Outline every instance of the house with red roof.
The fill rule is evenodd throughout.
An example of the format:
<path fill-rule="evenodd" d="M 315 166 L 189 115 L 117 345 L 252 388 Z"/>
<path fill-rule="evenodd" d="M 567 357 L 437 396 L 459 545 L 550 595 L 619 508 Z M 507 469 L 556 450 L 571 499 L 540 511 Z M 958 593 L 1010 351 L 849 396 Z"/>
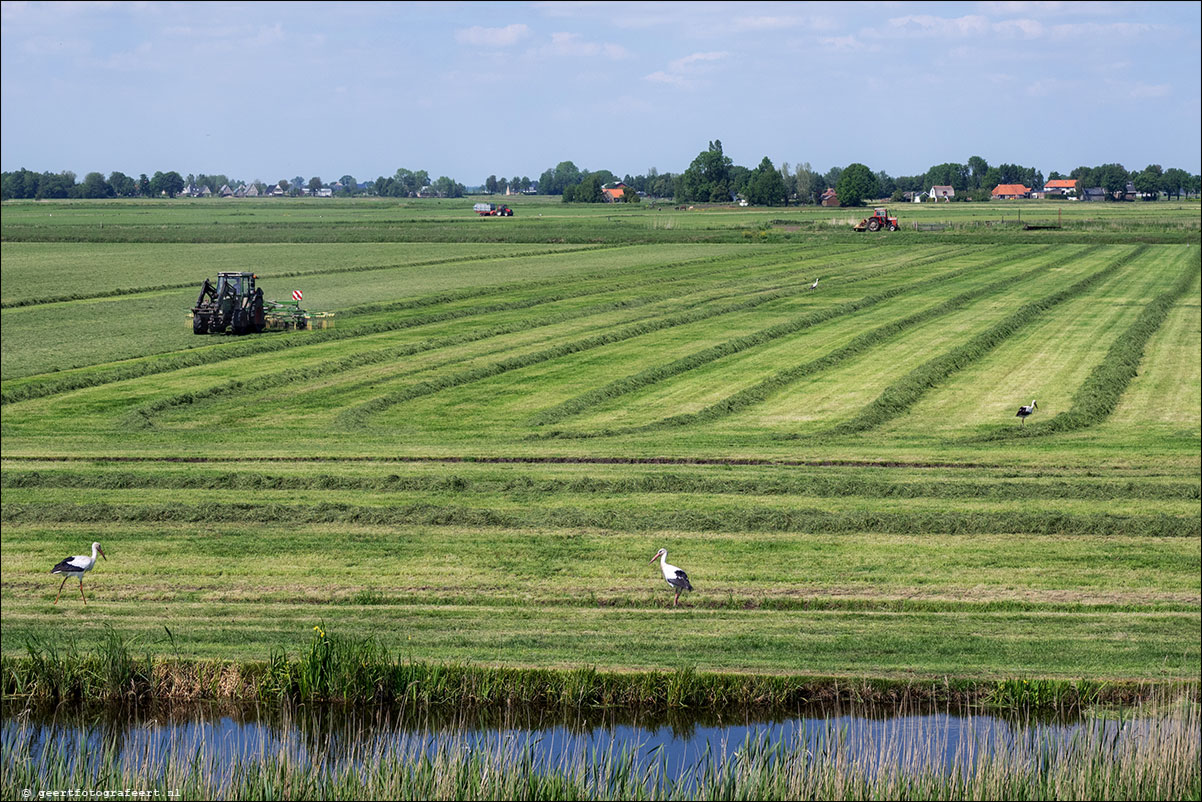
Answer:
<path fill-rule="evenodd" d="M 1010 199 L 1027 198 L 1030 194 L 1032 190 L 1024 185 L 1020 184 L 1004 184 L 996 186 L 992 191 L 992 199 Z"/>
<path fill-rule="evenodd" d="M 621 182 L 602 187 L 602 193 L 606 202 L 614 203 L 624 201 L 627 185 Z"/>
<path fill-rule="evenodd" d="M 1077 193 L 1077 179 L 1054 179 L 1046 182 L 1043 191 L 1049 195 L 1056 195 L 1075 196 Z"/>

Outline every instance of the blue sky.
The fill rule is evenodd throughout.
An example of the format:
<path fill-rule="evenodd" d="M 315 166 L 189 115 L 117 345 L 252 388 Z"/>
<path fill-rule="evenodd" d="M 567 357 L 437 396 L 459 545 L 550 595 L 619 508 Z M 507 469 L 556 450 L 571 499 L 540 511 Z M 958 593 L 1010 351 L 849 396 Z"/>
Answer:
<path fill-rule="evenodd" d="M 737 164 L 808 162 L 820 171 L 858 161 L 896 176 L 922 173 L 932 164 L 980 155 L 992 164 L 1011 162 L 1051 171 L 1117 161 L 1134 170 L 1153 162 L 1200 172 L 1202 4 L 1105 2 L 853 3 L 671 2 L 305 3 L 3 2 L 0 35 L 0 168 L 60 171 L 220 173 L 243 180 L 352 175 L 362 181 L 406 167 L 475 186 L 489 175 L 534 177 L 561 161 L 617 173 L 679 172 L 715 138 Z"/>

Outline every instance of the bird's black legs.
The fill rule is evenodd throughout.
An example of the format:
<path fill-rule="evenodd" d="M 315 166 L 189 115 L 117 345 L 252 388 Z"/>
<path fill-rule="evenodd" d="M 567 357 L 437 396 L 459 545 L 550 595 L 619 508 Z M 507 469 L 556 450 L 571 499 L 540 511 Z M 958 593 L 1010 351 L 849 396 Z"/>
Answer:
<path fill-rule="evenodd" d="M 67 580 L 68 576 L 64 576 L 64 580 L 60 585 L 60 590 L 56 596 L 54 604 L 57 604 L 63 588 Z"/>

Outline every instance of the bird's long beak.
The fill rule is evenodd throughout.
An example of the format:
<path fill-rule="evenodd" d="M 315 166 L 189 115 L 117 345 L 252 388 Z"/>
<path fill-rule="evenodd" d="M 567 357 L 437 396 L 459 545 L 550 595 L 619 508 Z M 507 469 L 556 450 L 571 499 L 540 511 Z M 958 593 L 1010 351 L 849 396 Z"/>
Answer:
<path fill-rule="evenodd" d="M 653 558 L 649 561 L 649 565 L 655 562 L 660 556 L 660 552 L 657 552 Z"/>
<path fill-rule="evenodd" d="M 98 549 L 98 552 L 103 559 L 107 560 L 107 558 L 105 554 L 102 549 Z"/>

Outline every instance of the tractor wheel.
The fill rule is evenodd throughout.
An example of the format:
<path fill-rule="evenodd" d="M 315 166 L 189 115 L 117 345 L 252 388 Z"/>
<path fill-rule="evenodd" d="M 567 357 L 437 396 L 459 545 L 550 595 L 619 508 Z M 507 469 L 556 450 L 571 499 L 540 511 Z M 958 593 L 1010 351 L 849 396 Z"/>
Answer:
<path fill-rule="evenodd" d="M 236 335 L 241 335 L 246 333 L 247 327 L 243 310 L 239 309 L 233 310 L 230 324 L 232 333 Z"/>
<path fill-rule="evenodd" d="M 896 224 L 890 224 L 889 229 L 891 231 L 897 231 L 900 227 Z"/>
<path fill-rule="evenodd" d="M 252 301 L 251 308 L 251 332 L 260 333 L 265 329 L 266 324 L 262 291 L 258 289 Z"/>
<path fill-rule="evenodd" d="M 194 334 L 199 335 L 207 334 L 209 326 L 208 325 L 209 321 L 207 316 L 199 315 L 194 315 L 193 320 L 193 328 Z"/>
<path fill-rule="evenodd" d="M 874 219 L 869 221 L 868 226 L 869 231 L 877 232 L 880 228 L 880 222 Z"/>

